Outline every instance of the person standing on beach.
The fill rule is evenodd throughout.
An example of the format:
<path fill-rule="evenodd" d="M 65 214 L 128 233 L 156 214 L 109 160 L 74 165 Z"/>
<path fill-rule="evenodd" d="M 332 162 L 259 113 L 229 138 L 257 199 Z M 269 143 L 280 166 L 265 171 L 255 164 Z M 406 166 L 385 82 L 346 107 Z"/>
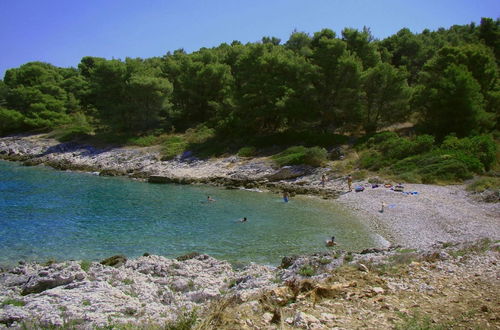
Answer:
<path fill-rule="evenodd" d="M 327 178 L 326 174 L 323 173 L 322 176 L 321 180 L 321 184 L 324 188 L 325 186 L 326 181 L 328 181 L 328 176 Z"/>
<path fill-rule="evenodd" d="M 352 176 L 350 175 L 348 175 L 347 180 L 348 188 L 350 193 L 352 190 Z"/>

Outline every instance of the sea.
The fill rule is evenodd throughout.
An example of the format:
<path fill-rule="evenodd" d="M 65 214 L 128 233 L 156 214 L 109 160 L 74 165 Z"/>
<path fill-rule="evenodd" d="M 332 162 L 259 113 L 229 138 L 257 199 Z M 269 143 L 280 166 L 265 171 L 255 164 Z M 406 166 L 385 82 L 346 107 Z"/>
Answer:
<path fill-rule="evenodd" d="M 202 185 L 153 184 L 120 177 L 104 177 L 90 173 L 59 171 L 43 166 L 27 167 L 15 162 L 0 161 L 0 265 L 9 266 L 21 261 L 48 261 L 81 260 L 98 261 L 114 255 L 124 255 L 130 259 L 147 253 L 175 257 L 194 252 L 202 253 L 237 264 L 243 265 L 252 262 L 270 265 L 278 265 L 284 256 L 332 251 L 324 242 L 334 235 L 338 244 L 334 249 L 353 251 L 381 245 L 379 239 L 357 218 L 331 200 L 302 196 L 292 197 L 288 203 L 284 202 L 280 195 L 267 192 L 228 189 Z M 244 217 L 248 218 L 247 222 L 239 222 Z M 208 202 L 208 196 L 215 200 Z"/>

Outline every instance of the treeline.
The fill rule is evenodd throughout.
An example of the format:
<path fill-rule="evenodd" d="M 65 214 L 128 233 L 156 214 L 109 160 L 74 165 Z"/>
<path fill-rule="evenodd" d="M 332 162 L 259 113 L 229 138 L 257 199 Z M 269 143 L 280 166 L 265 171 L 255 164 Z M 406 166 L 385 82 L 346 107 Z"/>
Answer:
<path fill-rule="evenodd" d="M 500 90 L 498 69 L 500 45 L 500 19 L 483 18 L 478 26 L 474 23 L 415 34 L 406 28 L 383 40 L 375 40 L 367 27 L 360 31 L 346 27 L 339 35 L 327 28 L 311 35 L 295 30 L 285 42 L 273 37 L 264 37 L 260 42 L 244 44 L 236 41 L 213 48 L 204 48 L 189 54 L 182 50 L 149 59 L 129 58 L 125 60 L 83 57 L 77 68 L 59 68 L 47 63 L 33 62 L 8 70 L 0 84 L 0 135 L 35 129 L 50 129 L 64 125 L 74 128 L 76 133 L 88 133 L 92 131 L 107 131 L 117 134 L 141 135 L 180 132 L 201 125 L 213 130 L 220 136 L 267 136 L 281 132 L 374 132 L 386 126 L 411 119 L 422 132 L 431 134 L 439 140 L 452 133 L 460 138 L 498 129 Z"/>

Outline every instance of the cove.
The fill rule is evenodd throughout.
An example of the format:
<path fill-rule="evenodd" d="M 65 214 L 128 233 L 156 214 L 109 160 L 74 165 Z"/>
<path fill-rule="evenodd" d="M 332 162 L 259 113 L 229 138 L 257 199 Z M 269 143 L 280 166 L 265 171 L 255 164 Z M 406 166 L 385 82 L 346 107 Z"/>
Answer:
<path fill-rule="evenodd" d="M 87 173 L 57 171 L 43 166 L 25 167 L 16 163 L 0 161 L 0 264 L 13 264 L 20 260 L 44 262 L 49 259 L 64 260 L 98 260 L 117 254 L 135 257 L 148 253 L 174 257 L 195 251 L 235 263 L 255 262 L 265 264 L 278 264 L 283 256 L 327 251 L 323 241 L 334 234 L 339 244 L 338 248 L 346 250 L 357 250 L 380 245 L 377 240 L 359 220 L 332 202 L 306 197 L 295 197 L 287 204 L 276 194 L 227 189 L 207 186 L 164 184 L 153 184 L 116 177 L 101 177 Z M 246 216 L 249 222 L 241 223 L 236 220 Z M 207 202 L 207 195 L 212 196 L 217 202 Z"/>

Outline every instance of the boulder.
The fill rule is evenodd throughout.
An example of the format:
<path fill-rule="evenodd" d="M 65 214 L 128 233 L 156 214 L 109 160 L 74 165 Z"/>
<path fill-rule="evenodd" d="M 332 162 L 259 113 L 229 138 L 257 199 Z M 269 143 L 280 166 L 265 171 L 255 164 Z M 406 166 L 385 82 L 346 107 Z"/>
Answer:
<path fill-rule="evenodd" d="M 197 252 L 192 252 L 178 257 L 177 256 L 176 260 L 181 261 L 183 261 L 195 258 L 201 255 Z"/>
<path fill-rule="evenodd" d="M 33 293 L 39 293 L 59 286 L 69 284 L 75 280 L 75 276 L 72 274 L 57 273 L 53 274 L 44 274 L 36 276 L 32 276 L 24 286 L 23 286 L 21 294 L 26 295 Z"/>
<path fill-rule="evenodd" d="M 303 176 L 307 174 L 307 168 L 303 166 L 284 166 L 275 172 L 265 177 L 270 181 L 276 181 L 292 179 Z"/>
<path fill-rule="evenodd" d="M 125 264 L 127 260 L 127 259 L 125 256 L 121 255 L 117 255 L 113 256 L 103 260 L 100 262 L 102 265 L 115 267 L 117 268 Z"/>
<path fill-rule="evenodd" d="M 283 269 L 287 269 L 288 268 L 292 265 L 294 264 L 294 263 L 298 258 L 298 256 L 285 256 L 284 258 L 283 256 L 280 267 Z"/>

